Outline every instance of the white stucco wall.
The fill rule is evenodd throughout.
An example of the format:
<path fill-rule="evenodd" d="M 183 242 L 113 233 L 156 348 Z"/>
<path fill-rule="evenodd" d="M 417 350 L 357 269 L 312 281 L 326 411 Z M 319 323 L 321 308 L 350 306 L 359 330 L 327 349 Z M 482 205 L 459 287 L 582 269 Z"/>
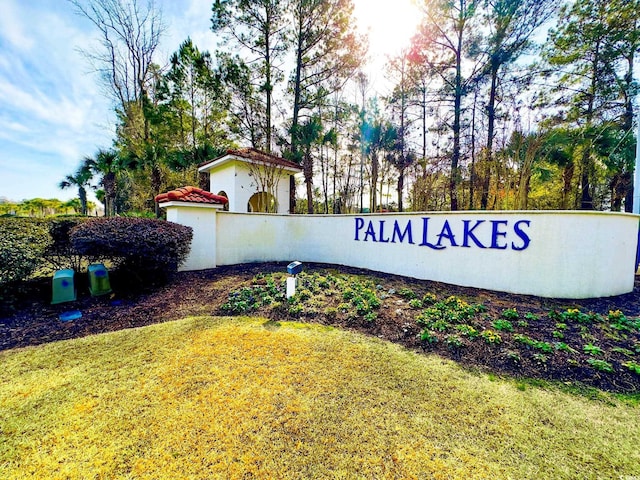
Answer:
<path fill-rule="evenodd" d="M 180 270 L 186 271 L 207 269 L 216 267 L 216 257 L 215 253 L 217 236 L 216 233 L 216 213 L 222 209 L 222 205 L 211 205 L 189 204 L 182 202 L 168 202 L 160 205 L 167 210 L 167 220 L 176 223 L 191 227 L 193 231 L 193 235 L 190 254 L 184 264 L 180 266 Z"/>
<path fill-rule="evenodd" d="M 609 296 L 630 292 L 633 288 L 638 231 L 638 215 L 590 212 L 527 212 L 470 212 L 405 214 L 320 216 L 316 215 L 282 215 L 218 213 L 216 220 L 218 235 L 216 239 L 215 263 L 221 265 L 268 261 L 302 261 L 340 264 L 460 285 L 515 293 L 564 298 L 583 298 Z"/>
<path fill-rule="evenodd" d="M 229 211 L 242 213 L 247 211 L 247 205 L 250 199 L 254 194 L 259 192 L 259 182 L 254 179 L 250 174 L 250 170 L 246 163 L 241 161 L 233 160 L 211 170 L 210 173 L 210 192 L 217 194 L 221 191 L 227 193 L 229 200 Z M 289 173 L 283 172 L 277 187 L 277 194 L 278 208 L 277 213 L 288 213 L 289 205 Z"/>
<path fill-rule="evenodd" d="M 230 162 L 217 169 L 214 175 L 210 175 L 210 183 L 209 190 L 215 194 L 219 194 L 222 190 L 226 193 L 229 199 L 229 211 L 246 212 L 246 201 L 243 205 L 242 209 L 239 209 L 239 205 L 238 196 L 236 190 L 236 183 L 235 166 L 233 162 Z"/>

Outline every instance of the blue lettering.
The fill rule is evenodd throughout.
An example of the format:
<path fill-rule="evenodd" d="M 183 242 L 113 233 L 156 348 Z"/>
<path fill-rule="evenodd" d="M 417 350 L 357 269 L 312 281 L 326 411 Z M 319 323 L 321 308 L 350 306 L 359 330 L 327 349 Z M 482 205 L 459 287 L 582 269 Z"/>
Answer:
<path fill-rule="evenodd" d="M 444 249 L 447 247 L 436 245 L 434 245 L 428 242 L 428 225 L 429 217 L 424 217 L 422 218 L 423 222 L 422 243 L 421 242 L 420 246 L 426 246 L 433 249 L 440 250 Z"/>
<path fill-rule="evenodd" d="M 355 241 L 359 241 L 359 234 L 360 230 L 364 227 L 364 219 L 360 217 L 356 217 L 355 220 Z"/>
<path fill-rule="evenodd" d="M 389 238 L 385 239 L 384 238 L 384 225 L 385 221 L 384 220 L 380 220 L 379 223 L 380 227 L 379 232 L 379 241 L 382 243 L 389 243 Z"/>
<path fill-rule="evenodd" d="M 526 249 L 530 246 L 531 240 L 529 230 L 531 226 L 531 220 L 520 220 L 515 222 L 511 231 L 509 227 L 510 220 L 461 220 L 463 224 L 463 235 L 462 244 L 459 243 L 449 220 L 445 219 L 439 233 L 429 238 L 429 223 L 430 217 L 422 217 L 422 240 L 419 246 L 424 246 L 436 250 L 442 250 L 450 247 L 477 247 L 481 249 L 489 248 L 503 250 L 510 248 L 515 251 L 521 251 Z M 410 219 L 402 226 L 398 220 L 394 220 L 391 236 L 385 229 L 385 220 L 378 220 L 377 230 L 374 221 L 367 221 L 362 217 L 355 217 L 354 241 L 371 241 L 377 243 L 406 243 L 414 245 L 412 220 Z M 491 235 L 490 246 L 488 246 L 488 240 L 478 233 L 478 228 L 487 221 L 491 223 Z"/>
<path fill-rule="evenodd" d="M 443 238 L 448 239 L 451 246 L 454 247 L 458 246 L 455 240 L 455 237 L 453 233 L 447 220 L 445 220 L 443 227 L 438 237 L 438 241 L 437 246 L 441 246 Z"/>
<path fill-rule="evenodd" d="M 409 244 L 414 244 L 412 237 L 412 224 L 410 220 L 408 221 L 404 231 L 401 231 L 397 220 L 394 223 L 394 227 L 392 236 L 391 243 L 396 243 L 396 238 L 398 238 L 401 244 L 404 240 L 407 235 Z"/>
<path fill-rule="evenodd" d="M 520 251 L 526 249 L 529 245 L 531 240 L 527 233 L 523 231 L 520 225 L 525 224 L 528 228 L 531 222 L 527 220 L 522 220 L 514 223 L 514 231 L 517 236 L 523 241 L 522 245 L 516 245 L 513 241 L 511 245 L 513 250 Z"/>
<path fill-rule="evenodd" d="M 507 249 L 507 244 L 499 245 L 498 240 L 499 242 L 499 237 L 506 237 L 507 233 L 504 231 L 500 231 L 499 228 L 500 225 L 508 225 L 508 221 L 504 220 L 492 220 L 492 239 L 490 248 L 495 249 Z"/>
<path fill-rule="evenodd" d="M 471 220 L 463 220 L 464 226 L 464 238 L 462 246 L 465 247 L 470 247 L 469 240 L 472 240 L 478 247 L 482 248 L 486 248 L 478 239 L 473 232 L 480 224 L 484 223 L 485 220 L 477 220 L 474 226 L 470 228 Z"/>
<path fill-rule="evenodd" d="M 368 237 L 370 236 L 373 238 L 373 242 L 377 242 L 376 237 L 375 230 L 371 221 L 369 221 L 367 229 L 365 233 L 365 236 L 364 241 L 368 241 Z"/>

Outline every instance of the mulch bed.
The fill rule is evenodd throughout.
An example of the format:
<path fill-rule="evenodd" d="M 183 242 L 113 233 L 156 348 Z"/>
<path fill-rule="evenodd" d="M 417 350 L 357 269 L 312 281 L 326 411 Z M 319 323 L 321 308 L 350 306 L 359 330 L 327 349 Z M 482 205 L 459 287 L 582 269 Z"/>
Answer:
<path fill-rule="evenodd" d="M 181 272 L 175 275 L 167 285 L 139 293 L 126 287 L 127 280 L 111 272 L 112 294 L 93 298 L 89 294 L 86 276 L 76 275 L 78 297 L 75 302 L 51 305 L 51 279 L 40 279 L 24 285 L 15 303 L 0 305 L 0 350 L 4 350 L 153 324 L 196 315 L 222 315 L 220 307 L 227 300 L 229 292 L 249 283 L 257 273 L 286 272 L 286 264 L 267 263 L 223 267 L 197 272 Z M 523 356 L 522 361 L 514 361 L 510 344 L 501 345 L 499 349 L 478 340 L 458 349 L 448 348 L 443 342 L 427 345 L 418 338 L 420 328 L 415 322 L 407 305 L 400 300 L 394 299 L 381 308 L 374 322 L 337 317 L 329 318 L 320 314 L 295 319 L 328 324 L 358 331 L 403 345 L 417 351 L 430 351 L 451 358 L 468 367 L 524 378 L 536 378 L 580 383 L 615 392 L 640 392 L 640 376 L 629 372 L 618 372 L 614 375 L 596 371 L 585 364 L 567 367 L 565 352 L 555 352 L 544 364 Z M 529 312 L 543 316 L 552 310 L 563 311 L 572 307 L 606 316 L 610 310 L 620 310 L 628 317 L 640 317 L 640 281 L 637 277 L 633 292 L 615 297 L 583 300 L 561 300 L 503 293 L 419 280 L 346 267 L 305 263 L 305 272 L 332 268 L 345 273 L 367 275 L 386 290 L 410 288 L 420 295 L 431 292 L 443 299 L 453 294 L 469 302 L 485 304 L 489 315 L 497 319 L 506 308 L 515 308 L 520 312 Z M 527 330 L 529 335 L 550 341 L 554 327 L 550 321 L 541 321 Z M 60 321 L 60 315 L 70 310 L 79 310 L 83 317 L 72 321 Z M 256 313 L 277 320 L 288 320 L 287 315 L 266 309 Z M 592 341 L 605 348 L 612 340 L 603 335 Z M 628 342 L 640 344 L 640 334 L 634 332 Z"/>

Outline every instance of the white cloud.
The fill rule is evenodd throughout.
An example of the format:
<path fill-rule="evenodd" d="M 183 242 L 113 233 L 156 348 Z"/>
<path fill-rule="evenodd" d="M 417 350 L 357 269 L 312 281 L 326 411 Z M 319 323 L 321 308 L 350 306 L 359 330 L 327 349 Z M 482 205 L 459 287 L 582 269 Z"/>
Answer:
<path fill-rule="evenodd" d="M 94 37 L 92 30 L 75 15 L 68 3 L 57 0 L 39 0 L 35 2 L 10 2 L 5 13 L 5 3 L 9 0 L 2 0 L 3 4 L 0 22 L 0 168 L 0 195 L 15 199 L 35 197 L 71 197 L 73 192 L 62 192 L 56 187 L 59 181 L 77 168 L 83 156 L 93 154 L 97 148 L 109 146 L 113 137 L 114 118 L 111 103 L 101 92 L 95 76 L 87 73 L 89 66 L 76 47 L 88 45 Z M 5 28 L 9 22 L 12 28 Z"/>
<path fill-rule="evenodd" d="M 35 40 L 26 33 L 29 29 L 23 20 L 24 20 L 19 13 L 19 7 L 13 0 L 3 0 L 2 13 L 0 16 L 0 36 L 4 38 L 17 49 L 25 51 L 31 50 L 35 44 Z"/>

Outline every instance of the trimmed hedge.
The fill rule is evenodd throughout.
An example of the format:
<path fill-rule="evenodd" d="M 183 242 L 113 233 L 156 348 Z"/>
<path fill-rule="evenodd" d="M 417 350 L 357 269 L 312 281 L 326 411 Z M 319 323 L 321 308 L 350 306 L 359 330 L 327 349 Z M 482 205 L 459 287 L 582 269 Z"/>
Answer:
<path fill-rule="evenodd" d="M 49 234 L 49 224 L 46 220 L 27 218 L 0 218 L 0 284 L 5 284 L 25 280 L 43 265 L 43 255 L 51 242 Z"/>
<path fill-rule="evenodd" d="M 56 217 L 49 220 L 49 233 L 51 242 L 44 253 L 45 260 L 55 270 L 68 268 L 79 272 L 85 268 L 93 260 L 99 260 L 99 258 L 86 258 L 77 252 L 71 243 L 70 236 L 71 231 L 79 225 L 91 220 L 89 217 Z"/>
<path fill-rule="evenodd" d="M 70 233 L 71 244 L 78 253 L 91 257 L 109 258 L 117 267 L 141 281 L 152 283 L 165 280 L 178 269 L 179 265 L 185 261 L 190 250 L 192 237 L 192 228 L 162 220 L 139 218 L 110 217 L 90 220 L 74 228 Z"/>

